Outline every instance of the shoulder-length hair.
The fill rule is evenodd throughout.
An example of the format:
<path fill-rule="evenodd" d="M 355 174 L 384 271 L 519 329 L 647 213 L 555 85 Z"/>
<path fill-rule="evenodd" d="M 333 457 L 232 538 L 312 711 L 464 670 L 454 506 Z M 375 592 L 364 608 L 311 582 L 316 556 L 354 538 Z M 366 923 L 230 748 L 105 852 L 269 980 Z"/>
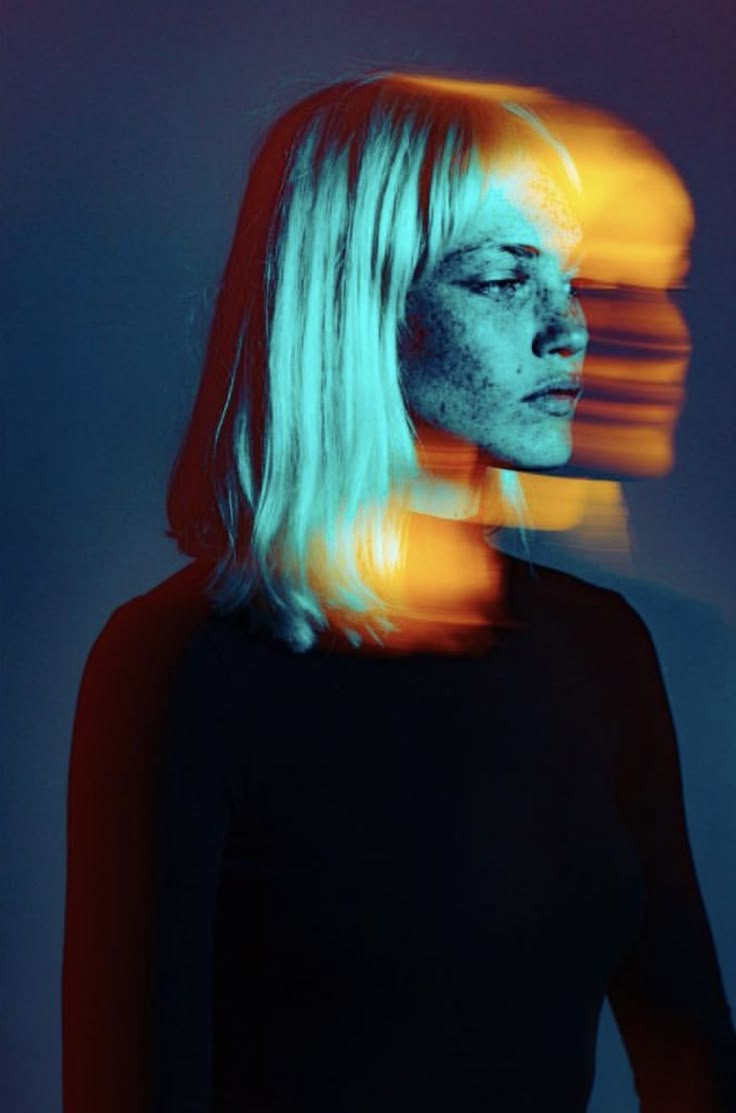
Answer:
<path fill-rule="evenodd" d="M 168 500 L 169 531 L 185 554 L 212 562 L 211 598 L 225 612 L 247 606 L 273 634 L 300 652 L 312 647 L 332 608 L 348 637 L 361 641 L 352 628 L 368 613 L 379 630 L 392 629 L 365 569 L 385 568 L 399 557 L 391 514 L 405 506 L 409 487 L 421 474 L 414 426 L 402 393 L 398 348 L 407 291 L 413 281 L 434 264 L 461 225 L 478 208 L 495 173 L 528 160 L 569 191 L 575 176 L 569 157 L 528 107 L 542 98 L 531 89 L 398 74 L 380 74 L 335 84 L 306 98 L 280 117 L 267 134 L 250 172 L 211 327 L 201 382 L 189 426 L 171 477 Z M 380 641 L 372 625 L 362 627 Z"/>

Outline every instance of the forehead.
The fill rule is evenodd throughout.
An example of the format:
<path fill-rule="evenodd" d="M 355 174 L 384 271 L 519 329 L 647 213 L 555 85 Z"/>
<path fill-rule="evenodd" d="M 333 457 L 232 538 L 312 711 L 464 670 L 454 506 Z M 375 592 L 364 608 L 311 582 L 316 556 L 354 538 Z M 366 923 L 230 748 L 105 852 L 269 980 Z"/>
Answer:
<path fill-rule="evenodd" d="M 491 247 L 495 244 L 523 244 L 534 248 L 541 253 L 554 255 L 565 261 L 578 252 L 582 236 L 580 225 L 572 206 L 554 181 L 537 173 L 520 171 L 491 181 L 479 206 L 458 230 L 449 249 L 454 250 L 479 246 Z"/>

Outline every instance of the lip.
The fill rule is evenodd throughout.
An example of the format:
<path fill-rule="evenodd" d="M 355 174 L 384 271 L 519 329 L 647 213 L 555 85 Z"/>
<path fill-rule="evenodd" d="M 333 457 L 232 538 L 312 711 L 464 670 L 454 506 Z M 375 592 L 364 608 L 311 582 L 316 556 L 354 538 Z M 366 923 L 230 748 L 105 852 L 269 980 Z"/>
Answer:
<path fill-rule="evenodd" d="M 523 397 L 523 402 L 535 401 L 547 395 L 568 397 L 572 400 L 577 400 L 582 393 L 582 377 L 578 375 L 563 375 L 548 379 L 540 384 L 534 391 Z"/>

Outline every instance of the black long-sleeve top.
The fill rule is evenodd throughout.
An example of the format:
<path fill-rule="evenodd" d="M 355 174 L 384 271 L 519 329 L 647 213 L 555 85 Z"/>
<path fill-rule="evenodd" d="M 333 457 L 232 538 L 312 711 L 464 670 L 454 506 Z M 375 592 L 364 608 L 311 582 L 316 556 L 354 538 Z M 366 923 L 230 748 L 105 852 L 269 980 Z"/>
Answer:
<path fill-rule="evenodd" d="M 242 617 L 209 619 L 192 640 L 177 672 L 160 779 L 152 1025 L 155 1113 L 455 1113 L 583 1113 L 591 1090 L 598 1019 L 607 994 L 626 1045 L 643 1113 L 735 1113 L 736 1041 L 688 844 L 676 739 L 654 649 L 642 621 L 620 596 L 574 578 L 511 560 L 508 617 L 493 647 L 479 656 L 367 656 L 314 651 L 301 655 L 251 630 Z"/>

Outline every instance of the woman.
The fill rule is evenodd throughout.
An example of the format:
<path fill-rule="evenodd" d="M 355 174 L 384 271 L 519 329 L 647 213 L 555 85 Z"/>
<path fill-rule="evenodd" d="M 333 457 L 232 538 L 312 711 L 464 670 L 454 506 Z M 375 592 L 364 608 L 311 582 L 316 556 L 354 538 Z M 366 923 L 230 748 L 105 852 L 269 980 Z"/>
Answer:
<path fill-rule="evenodd" d="M 644 1113 L 736 1110 L 733 1029 L 687 843 L 676 744 L 654 649 L 641 621 L 616 594 L 503 556 L 488 540 L 518 502 L 514 469 L 549 469 L 566 464 L 588 333 L 570 284 L 580 243 L 580 186 L 571 157 L 533 112 L 547 102 L 532 90 L 390 74 L 335 85 L 301 102 L 273 125 L 253 166 L 215 313 L 200 392 L 171 486 L 169 509 L 172 536 L 210 575 L 208 592 L 215 605 L 189 642 L 175 673 L 160 780 L 152 1014 L 154 1108 L 159 1112 L 411 1110 L 584 1111 L 591 1090 L 598 1016 L 607 994 L 627 1047 Z"/>

